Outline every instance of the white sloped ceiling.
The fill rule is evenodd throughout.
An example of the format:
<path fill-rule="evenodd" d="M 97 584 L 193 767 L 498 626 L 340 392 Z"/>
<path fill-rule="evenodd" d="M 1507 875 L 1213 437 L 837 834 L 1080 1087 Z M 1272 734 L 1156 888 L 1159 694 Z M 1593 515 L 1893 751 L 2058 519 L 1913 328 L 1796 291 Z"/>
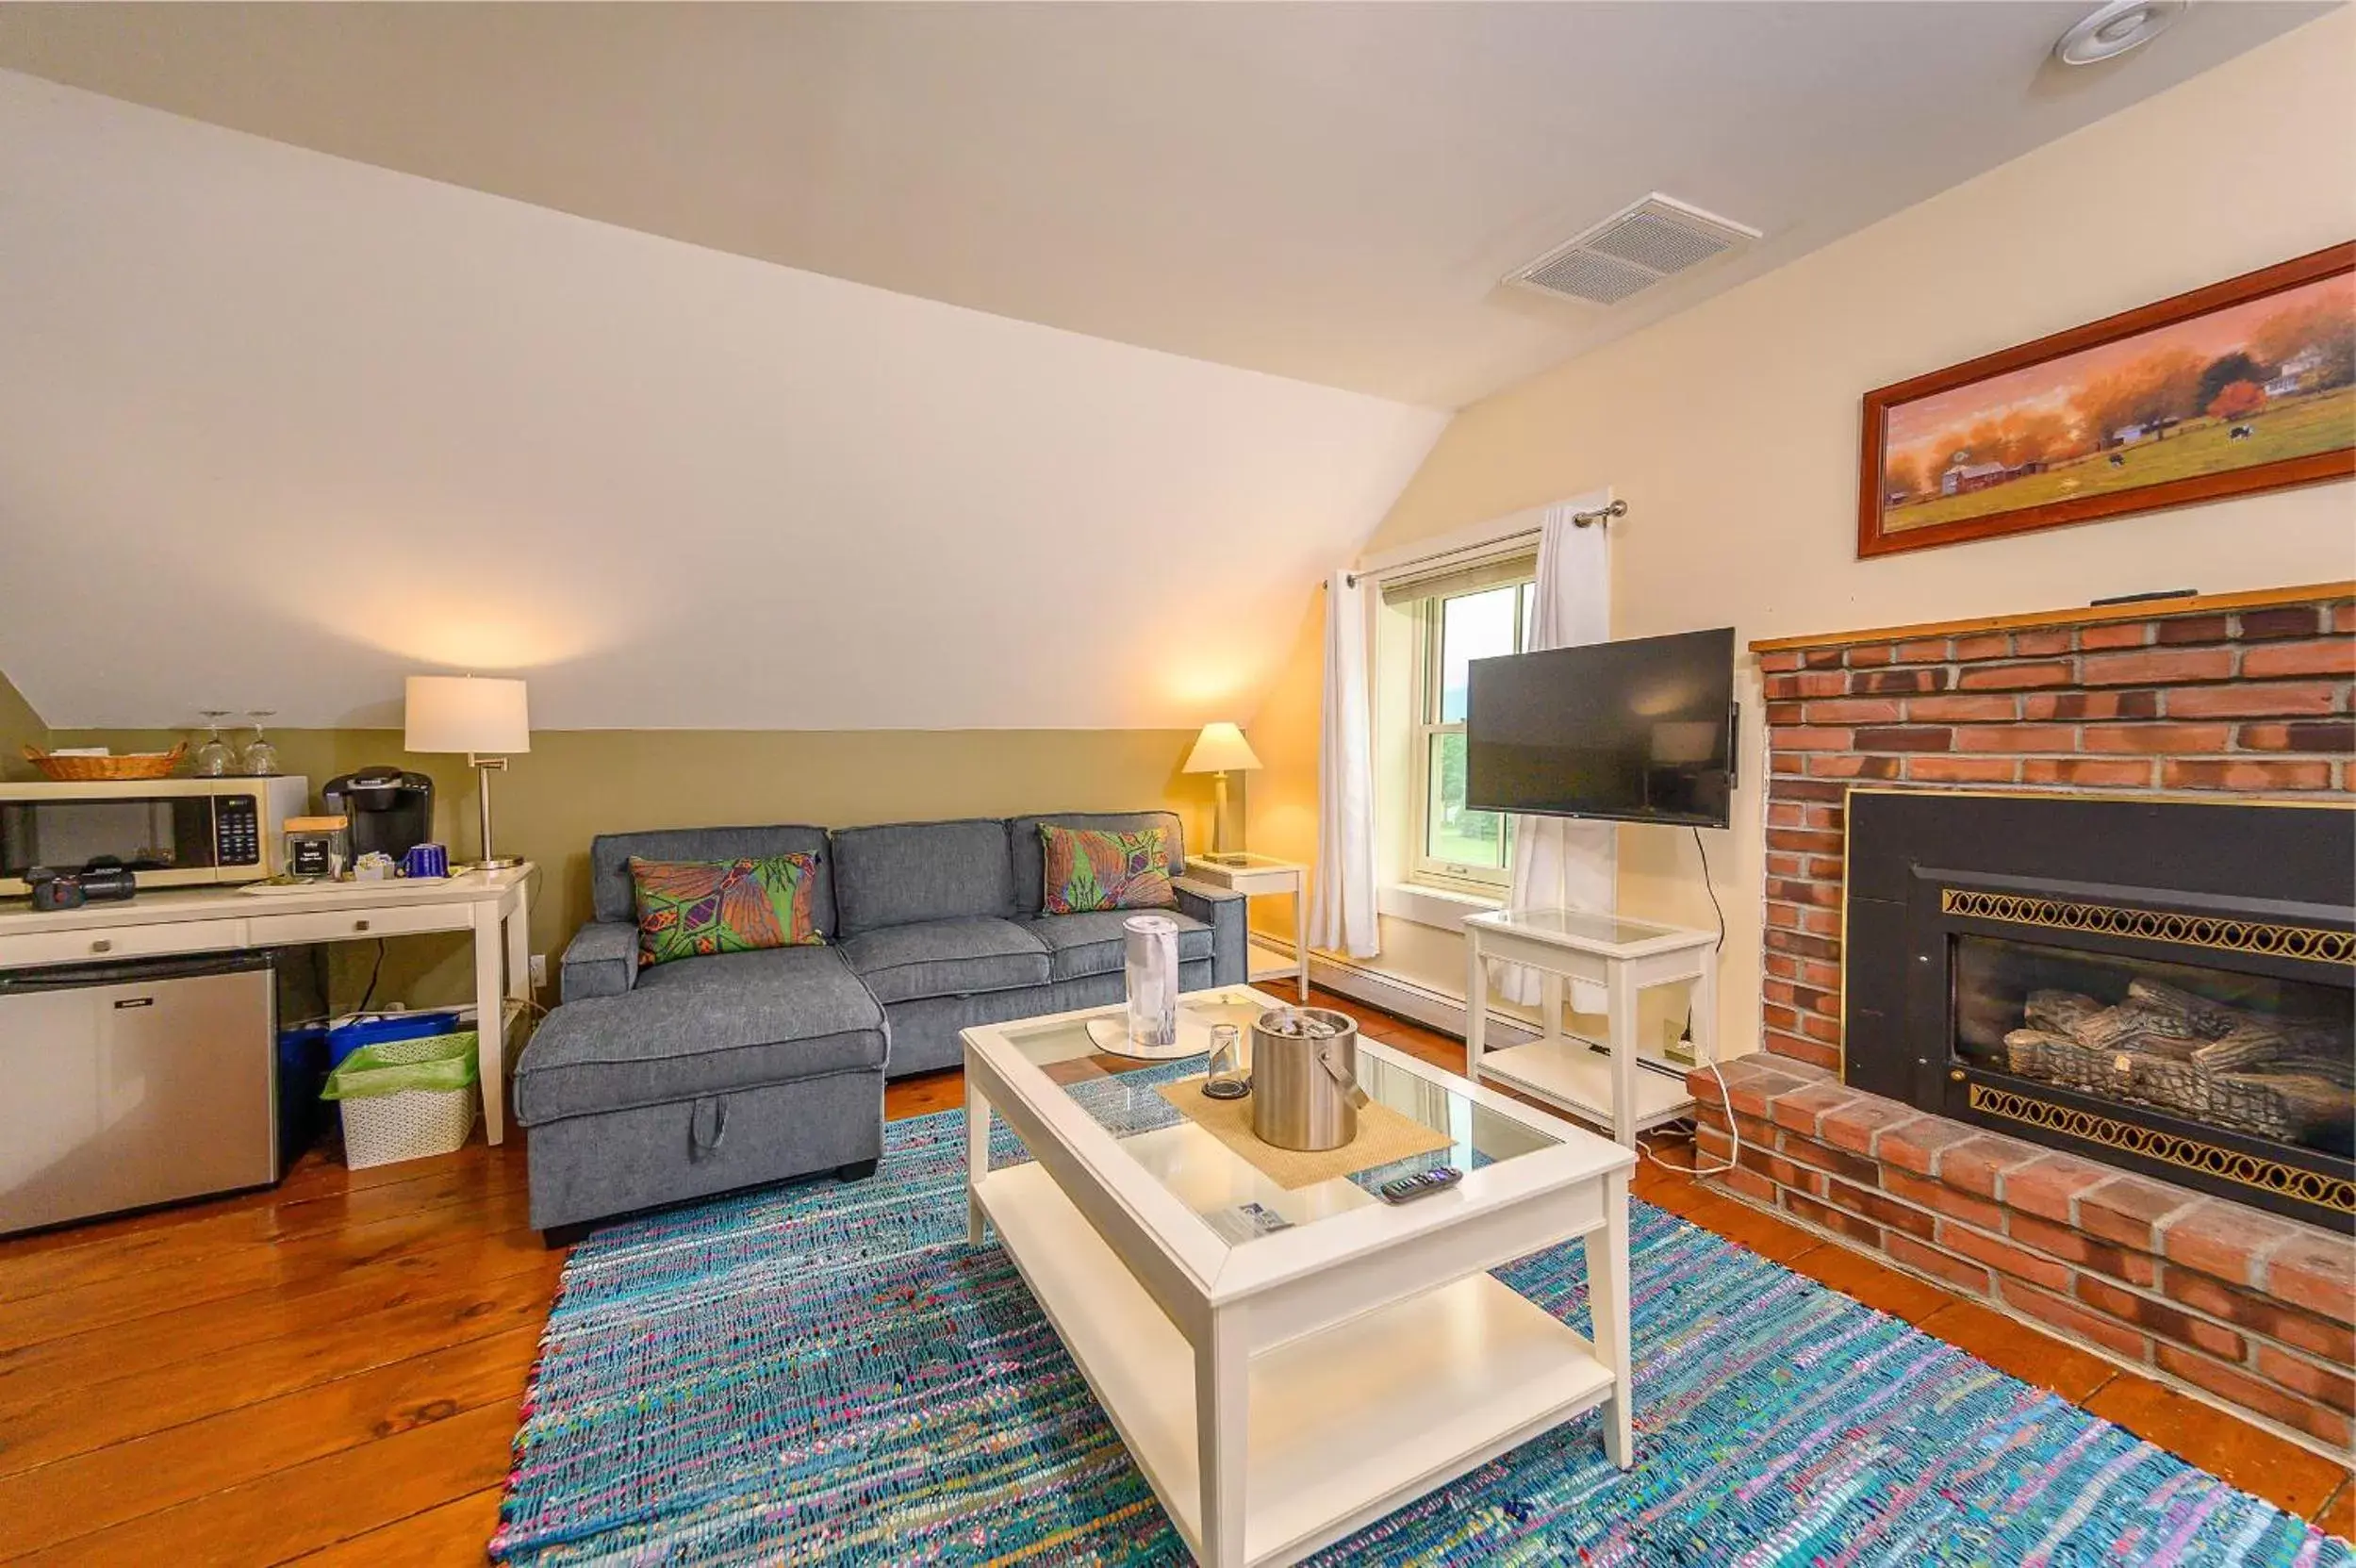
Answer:
<path fill-rule="evenodd" d="M 7 72 L 0 76 L 0 666 L 52 726 L 181 725 L 205 707 L 269 708 L 292 726 L 396 722 L 402 675 L 452 668 L 527 674 L 538 727 L 943 728 L 1175 726 L 1247 714 L 1295 634 L 1310 585 L 1371 532 L 1445 421 L 1433 411 L 1046 328 L 693 246 L 197 124 Z"/>

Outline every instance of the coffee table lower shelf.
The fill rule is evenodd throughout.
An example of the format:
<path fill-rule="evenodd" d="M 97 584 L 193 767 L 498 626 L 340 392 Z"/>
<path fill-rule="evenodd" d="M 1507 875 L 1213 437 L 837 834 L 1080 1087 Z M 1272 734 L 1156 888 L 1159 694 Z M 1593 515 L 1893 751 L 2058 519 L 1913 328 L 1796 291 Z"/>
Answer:
<path fill-rule="evenodd" d="M 1485 1273 L 1467 1278 L 1259 1353 L 1250 1362 L 1244 1564 L 1289 1563 L 1360 1527 L 1480 1463 L 1608 1398 L 1613 1379 L 1586 1339 Z M 1202 1556 L 1194 1349 L 1041 1165 L 1029 1164 L 996 1169 L 974 1189 L 984 1213 L 1189 1547 Z"/>

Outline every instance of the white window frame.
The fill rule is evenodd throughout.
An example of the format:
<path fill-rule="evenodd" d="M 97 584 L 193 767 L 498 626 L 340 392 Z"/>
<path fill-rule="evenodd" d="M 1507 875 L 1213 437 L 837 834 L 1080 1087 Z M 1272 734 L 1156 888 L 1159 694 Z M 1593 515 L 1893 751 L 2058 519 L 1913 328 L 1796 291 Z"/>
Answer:
<path fill-rule="evenodd" d="M 1409 768 L 1408 821 L 1410 836 L 1407 860 L 1408 881 L 1443 888 L 1495 893 L 1510 889 L 1513 825 L 1509 815 L 1506 820 L 1503 864 L 1496 868 L 1440 861 L 1429 855 L 1430 768 L 1433 736 L 1465 733 L 1464 721 L 1442 721 L 1438 715 L 1442 695 L 1441 670 L 1443 654 L 1444 602 L 1450 596 L 1435 594 L 1413 602 L 1414 650 L 1410 683 Z M 1518 652 L 1525 646 L 1530 596 L 1519 590 L 1535 580 L 1534 568 L 1531 575 L 1493 584 L 1476 593 L 1510 586 L 1516 589 L 1514 644 Z"/>

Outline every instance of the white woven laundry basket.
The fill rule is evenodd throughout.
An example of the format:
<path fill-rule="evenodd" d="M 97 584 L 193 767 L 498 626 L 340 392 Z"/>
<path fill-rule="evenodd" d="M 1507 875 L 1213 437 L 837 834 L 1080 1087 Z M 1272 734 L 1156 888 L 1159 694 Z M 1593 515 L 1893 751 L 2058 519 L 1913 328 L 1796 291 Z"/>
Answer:
<path fill-rule="evenodd" d="M 456 1151 L 466 1144 L 473 1128 L 480 1092 L 471 1081 L 463 1087 L 448 1089 L 405 1089 L 387 1094 L 348 1096 L 339 1100 L 347 1165 L 354 1170 Z M 462 1048 L 470 1058 L 477 1040 L 473 1031 L 405 1041 L 387 1042 L 364 1048 L 374 1064 L 385 1067 L 445 1058 Z"/>

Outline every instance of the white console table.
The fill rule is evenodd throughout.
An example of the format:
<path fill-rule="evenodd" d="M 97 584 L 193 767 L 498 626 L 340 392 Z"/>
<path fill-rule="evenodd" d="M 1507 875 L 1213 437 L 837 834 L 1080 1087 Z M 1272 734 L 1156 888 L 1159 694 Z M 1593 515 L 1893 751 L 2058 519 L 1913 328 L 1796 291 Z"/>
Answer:
<path fill-rule="evenodd" d="M 1495 1081 L 1591 1121 L 1609 1125 L 1616 1143 L 1633 1147 L 1638 1132 L 1689 1114 L 1694 1105 L 1682 1081 L 1639 1066 L 1637 994 L 1653 986 L 1689 982 L 1691 1026 L 1697 1064 L 1716 1061 L 1716 933 L 1577 911 L 1541 910 L 1473 914 L 1462 921 L 1468 950 L 1466 1049 L 1468 1076 L 1475 1082 Z M 1485 1049 L 1489 987 L 1485 960 L 1524 964 L 1540 972 L 1543 1033 L 1535 1041 L 1493 1052 Z M 1609 1058 L 1560 1032 L 1564 980 L 1595 982 L 1606 991 Z"/>
<path fill-rule="evenodd" d="M 465 871 L 440 883 L 343 883 L 258 896 L 226 888 L 148 891 L 121 902 L 92 902 L 69 910 L 41 912 L 18 900 L 0 904 L 0 970 L 377 938 L 434 932 L 470 932 L 474 956 L 479 1065 L 487 1141 L 503 1141 L 505 1000 L 529 999 L 528 922 L 530 885 L 537 867 L 528 863 L 493 872 Z"/>

